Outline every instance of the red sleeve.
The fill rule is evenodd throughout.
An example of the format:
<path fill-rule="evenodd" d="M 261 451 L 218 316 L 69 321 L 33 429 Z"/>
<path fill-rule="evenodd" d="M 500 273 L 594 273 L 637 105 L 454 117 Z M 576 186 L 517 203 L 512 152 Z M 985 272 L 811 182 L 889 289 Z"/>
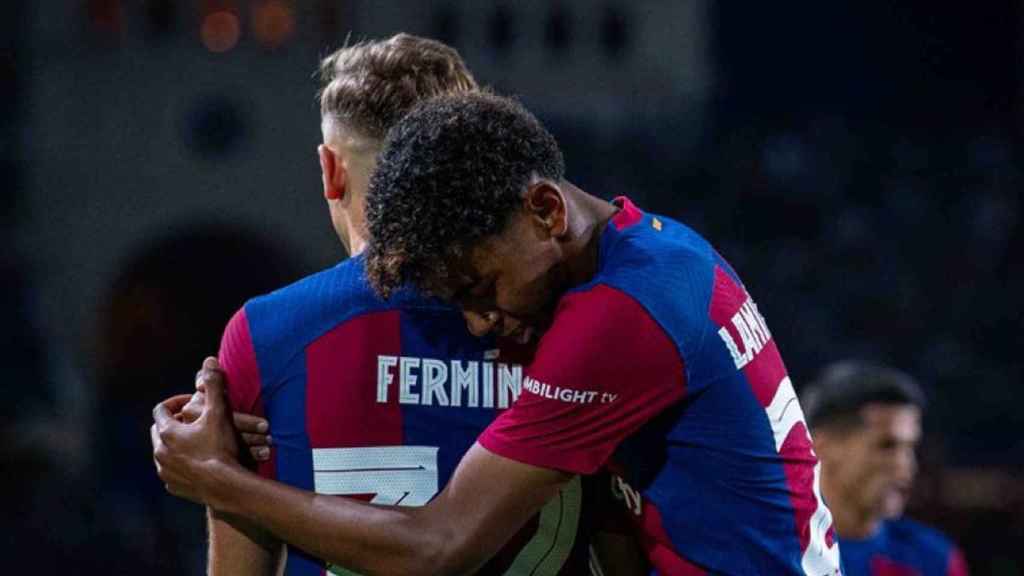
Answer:
<path fill-rule="evenodd" d="M 646 422 L 683 397 L 685 382 L 682 358 L 672 340 L 636 300 L 622 292 L 601 284 L 587 291 L 568 294 L 560 303 L 552 326 L 540 342 L 534 361 L 526 370 L 520 398 L 484 431 L 479 440 L 484 447 L 499 455 L 533 465 L 589 475 L 601 467 L 619 444 Z"/>
<path fill-rule="evenodd" d="M 968 576 L 969 574 L 968 567 L 961 551 L 957 548 L 953 548 L 950 554 L 946 572 L 947 576 Z"/>
<path fill-rule="evenodd" d="M 218 360 L 227 377 L 227 389 L 230 402 L 234 411 L 253 414 L 259 397 L 261 388 L 259 371 L 244 306 L 236 312 L 229 321 L 222 336 Z"/>
<path fill-rule="evenodd" d="M 246 313 L 244 307 L 238 310 L 229 321 L 223 333 L 218 358 L 220 364 L 226 375 L 227 392 L 230 405 L 233 411 L 261 416 L 265 416 L 261 393 L 261 379 Z M 273 447 L 271 461 L 258 464 L 258 471 L 262 476 L 275 477 L 273 462 L 276 456 Z"/>

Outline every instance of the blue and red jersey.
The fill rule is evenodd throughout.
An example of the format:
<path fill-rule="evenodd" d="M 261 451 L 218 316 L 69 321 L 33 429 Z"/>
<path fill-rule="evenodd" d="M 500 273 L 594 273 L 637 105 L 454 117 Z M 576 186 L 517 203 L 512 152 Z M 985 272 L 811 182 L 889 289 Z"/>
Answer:
<path fill-rule="evenodd" d="M 830 513 L 820 496 L 820 468 L 792 385 L 767 325 L 735 272 L 701 236 L 678 222 L 642 212 L 626 199 L 618 199 L 620 208 L 600 238 L 598 271 L 593 280 L 570 291 L 559 302 L 551 328 L 542 338 L 533 361 L 524 372 L 521 399 L 484 432 L 479 443 L 497 454 L 534 465 L 586 475 L 606 466 L 617 474 L 614 487 L 634 519 L 651 564 L 661 574 L 803 574 L 821 576 L 841 573 Z"/>
<path fill-rule="evenodd" d="M 902 518 L 883 522 L 877 532 L 871 537 L 859 540 L 839 538 L 843 554 L 844 573 L 848 576 L 968 576 L 968 568 L 960 550 L 948 539 L 936 530 L 908 519 Z"/>
<path fill-rule="evenodd" d="M 499 351 L 494 341 L 470 336 L 461 313 L 450 307 L 402 291 L 385 302 L 378 299 L 364 277 L 364 259 L 357 257 L 270 294 L 250 300 L 230 321 L 223 337 L 219 359 L 226 373 L 229 399 L 234 410 L 266 416 L 274 443 L 270 461 L 259 466 L 260 474 L 306 490 L 360 498 L 379 504 L 424 505 L 445 485 L 460 459 L 495 416 L 519 396 L 523 369 L 509 349 Z M 590 509 L 582 505 L 586 488 L 578 478 L 550 502 L 481 573 L 491 574 L 586 574 Z M 290 548 L 285 573 L 293 576 L 349 573 Z"/>

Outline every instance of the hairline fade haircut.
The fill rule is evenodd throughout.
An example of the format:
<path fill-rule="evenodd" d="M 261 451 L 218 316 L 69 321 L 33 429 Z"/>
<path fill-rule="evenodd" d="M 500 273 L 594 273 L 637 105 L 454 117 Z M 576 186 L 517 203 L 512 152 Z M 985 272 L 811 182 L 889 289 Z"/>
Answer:
<path fill-rule="evenodd" d="M 434 40 L 401 33 L 384 40 L 365 41 L 341 48 L 321 60 L 317 75 L 321 85 L 317 95 L 322 118 L 330 120 L 362 137 L 382 142 L 388 130 L 418 102 L 441 94 L 473 91 L 478 89 L 478 85 L 456 49 Z"/>
<path fill-rule="evenodd" d="M 913 378 L 904 372 L 886 366 L 856 361 L 844 361 L 826 367 L 817 380 L 809 385 L 802 391 L 801 400 L 808 426 L 812 429 L 825 428 L 848 431 L 863 424 L 860 411 L 869 404 L 878 404 L 898 406 L 913 406 L 923 410 L 926 405 L 926 398 L 921 388 Z"/>
<path fill-rule="evenodd" d="M 515 210 L 521 208 L 522 196 L 533 177 L 562 181 L 565 162 L 554 138 L 524 106 L 511 99 L 482 91 L 442 95 L 420 103 L 390 130 L 370 183 L 367 204 L 367 220 L 371 238 L 367 251 L 367 277 L 380 295 L 386 297 L 401 286 L 410 285 L 424 292 L 447 297 L 445 289 L 474 243 L 501 232 Z"/>

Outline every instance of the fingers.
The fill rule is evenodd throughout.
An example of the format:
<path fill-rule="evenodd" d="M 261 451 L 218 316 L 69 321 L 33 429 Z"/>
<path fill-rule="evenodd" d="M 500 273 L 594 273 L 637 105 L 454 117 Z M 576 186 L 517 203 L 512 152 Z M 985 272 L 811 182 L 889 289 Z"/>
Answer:
<path fill-rule="evenodd" d="M 158 476 L 166 483 L 170 481 L 170 473 L 163 465 L 167 457 L 167 449 L 164 444 L 158 424 L 153 424 L 150 428 L 150 435 L 153 448 L 153 460 Z"/>
<path fill-rule="evenodd" d="M 178 415 L 191 399 L 193 395 L 187 394 L 181 394 L 173 396 L 162 401 L 161 404 L 167 407 L 168 411 L 173 415 Z"/>
<path fill-rule="evenodd" d="M 206 357 L 203 362 L 201 369 L 196 373 L 195 384 L 196 389 L 201 392 L 206 392 L 205 384 L 202 377 L 203 377 L 204 372 L 211 371 L 221 371 L 219 361 L 214 357 Z"/>
<path fill-rule="evenodd" d="M 253 460 L 259 463 L 270 459 L 270 447 L 273 443 L 273 439 L 268 433 L 268 422 L 262 418 L 248 414 L 234 413 L 235 428 L 240 432 L 241 438 L 248 448 Z"/>
<path fill-rule="evenodd" d="M 226 411 L 226 406 L 224 374 L 218 370 L 209 368 L 211 358 L 204 362 L 204 367 L 197 377 L 197 390 L 201 385 L 206 394 L 204 412 L 217 413 L 222 413 Z"/>
<path fill-rule="evenodd" d="M 150 428 L 151 443 L 153 447 L 154 453 L 154 460 L 156 461 L 157 452 L 163 450 L 163 445 L 159 435 L 159 432 L 156 424 L 152 424 Z M 158 471 L 160 466 L 158 461 L 157 463 Z"/>
<path fill-rule="evenodd" d="M 269 447 L 263 446 L 254 446 L 250 447 L 249 451 L 253 459 L 257 462 L 269 461 L 271 452 Z"/>
<path fill-rule="evenodd" d="M 268 446 L 273 444 L 272 438 L 268 435 L 264 434 L 259 434 L 241 433 L 241 436 L 245 444 L 251 448 L 255 447 Z"/>
<path fill-rule="evenodd" d="M 172 398 L 159 403 L 153 408 L 152 416 L 157 428 L 162 431 L 178 424 L 174 418 L 171 410 L 165 403 L 179 397 L 172 397 Z"/>
<path fill-rule="evenodd" d="M 156 470 L 168 493 L 172 495 L 199 503 L 203 503 L 198 493 L 193 490 L 187 476 L 183 475 L 181 471 L 175 468 L 180 465 L 180 461 L 175 464 L 177 460 L 168 448 L 165 441 L 175 441 L 175 430 L 171 430 L 154 423 L 150 428 L 150 435 L 153 448 L 153 459 Z M 166 410 L 161 404 L 157 406 L 161 409 Z"/>
<path fill-rule="evenodd" d="M 266 435 L 269 429 L 268 422 L 263 418 L 253 415 L 235 412 L 233 418 L 236 429 L 240 432 L 244 433 Z"/>
<path fill-rule="evenodd" d="M 205 403 L 205 394 L 197 390 L 191 397 L 188 403 L 183 408 L 181 412 L 183 422 L 190 423 L 195 422 L 202 414 Z"/>

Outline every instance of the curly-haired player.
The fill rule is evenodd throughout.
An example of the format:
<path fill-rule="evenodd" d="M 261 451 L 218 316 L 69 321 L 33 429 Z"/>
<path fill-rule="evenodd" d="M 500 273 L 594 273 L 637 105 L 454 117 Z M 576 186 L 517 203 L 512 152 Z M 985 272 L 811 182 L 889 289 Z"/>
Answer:
<path fill-rule="evenodd" d="M 462 574 L 488 557 L 571 478 L 607 466 L 616 472 L 617 493 L 640 533 L 648 559 L 661 574 L 840 574 L 830 512 L 820 498 L 818 465 L 795 393 L 768 328 L 737 275 L 706 241 L 683 224 L 642 211 L 624 197 L 608 203 L 565 182 L 558 148 L 541 124 L 516 102 L 491 94 L 444 95 L 420 104 L 390 131 L 368 194 L 368 276 L 380 293 L 396 295 L 407 282 L 460 304 L 471 332 L 531 340 L 542 334 L 534 359 L 524 371 L 521 397 L 478 438 L 439 495 L 421 509 L 378 508 L 343 500 L 318 505 L 298 497 L 260 505 L 260 486 L 235 465 L 214 440 L 166 449 L 172 487 L 222 510 L 260 522 L 279 534 L 298 531 L 277 508 L 288 505 L 312 522 L 330 522 L 339 538 L 322 544 L 319 554 L 345 565 L 369 566 L 376 557 L 404 558 L 422 574 Z"/>
<path fill-rule="evenodd" d="M 303 532 L 266 533 L 259 524 L 214 513 L 210 518 L 209 574 L 275 574 L 279 560 L 287 575 L 347 574 L 346 569 L 324 563 L 335 556 L 319 553 L 324 543 L 340 540 L 329 522 L 318 522 L 300 507 L 274 503 L 290 496 L 313 502 L 329 502 L 339 495 L 363 497 L 376 504 L 422 505 L 434 497 L 479 434 L 517 395 L 522 378 L 513 347 L 469 334 L 458 310 L 409 292 L 386 301 L 377 298 L 364 277 L 365 203 L 368 181 L 387 130 L 418 101 L 434 95 L 478 90 L 456 50 L 433 40 L 402 34 L 385 40 L 364 42 L 338 50 L 322 61 L 320 98 L 324 142 L 318 147 L 324 193 L 335 229 L 354 258 L 272 293 L 252 299 L 227 324 L 220 351 L 230 409 L 265 416 L 274 442 L 259 470 L 264 491 L 249 497 L 274 507 Z M 486 574 L 567 576 L 588 573 L 593 561 L 588 546 L 604 494 L 610 495 L 607 477 L 573 480 L 496 555 L 488 555 L 481 571 Z M 160 444 L 176 445 L 210 420 L 209 411 L 194 428 L 169 418 L 188 396 L 161 405 L 153 439 L 157 462 L 163 461 Z M 410 573 L 409 557 L 395 554 L 354 565 L 364 573 Z M 617 543 L 619 554 L 630 551 L 628 537 L 612 533 L 602 538 L 602 544 Z M 220 392 L 207 401 L 207 408 L 224 408 Z M 421 533 L 425 544 L 439 534 Z M 248 429 L 249 438 L 259 440 L 258 430 Z M 282 556 L 281 539 L 291 544 Z M 396 540 L 412 533 L 395 531 Z M 414 558 L 417 568 L 429 567 Z"/>

